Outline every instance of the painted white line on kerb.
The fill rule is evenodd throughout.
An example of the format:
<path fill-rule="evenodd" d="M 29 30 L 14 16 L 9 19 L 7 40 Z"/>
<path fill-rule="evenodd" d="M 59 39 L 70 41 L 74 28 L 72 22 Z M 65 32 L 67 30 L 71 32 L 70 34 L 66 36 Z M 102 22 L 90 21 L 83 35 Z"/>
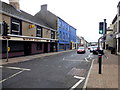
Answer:
<path fill-rule="evenodd" d="M 30 71 L 31 69 L 22 68 L 16 67 L 8 67 L 0 66 L 1 68 L 5 68 L 12 69 L 21 70 Z"/>
<path fill-rule="evenodd" d="M 80 79 L 76 84 L 69 89 L 70 90 L 74 90 L 85 78 L 84 77 L 74 76 L 74 78 Z"/>
<path fill-rule="evenodd" d="M 23 72 L 25 70 L 21 70 L 23 71 L 20 71 L 14 74 L 7 78 L 0 81 L 0 83 L 2 83 L 9 79 L 14 77 L 19 74 Z"/>
<path fill-rule="evenodd" d="M 88 74 L 86 78 L 85 83 L 83 87 L 83 90 L 86 90 L 86 86 L 87 86 L 88 79 L 90 75 L 91 70 L 93 66 L 94 59 L 93 58 L 90 69 L 89 70 Z"/>

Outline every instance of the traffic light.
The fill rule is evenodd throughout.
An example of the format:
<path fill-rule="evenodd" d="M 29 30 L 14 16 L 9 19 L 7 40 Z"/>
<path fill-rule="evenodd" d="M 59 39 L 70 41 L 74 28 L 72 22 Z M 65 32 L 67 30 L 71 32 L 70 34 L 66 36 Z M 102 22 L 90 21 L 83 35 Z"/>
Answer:
<path fill-rule="evenodd" d="M 99 34 L 103 34 L 103 28 L 104 22 L 100 22 L 99 25 Z"/>
<path fill-rule="evenodd" d="M 3 23 L 3 34 L 1 35 L 6 36 L 7 36 L 8 32 L 9 28 L 8 30 L 9 26 L 8 25 L 4 20 Z"/>

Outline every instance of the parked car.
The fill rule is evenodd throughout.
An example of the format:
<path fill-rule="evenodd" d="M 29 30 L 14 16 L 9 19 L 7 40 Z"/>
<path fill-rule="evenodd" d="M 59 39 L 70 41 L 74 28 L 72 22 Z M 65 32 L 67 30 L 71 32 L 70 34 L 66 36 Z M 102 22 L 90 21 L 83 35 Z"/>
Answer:
<path fill-rule="evenodd" d="M 91 46 L 90 48 L 90 52 L 93 52 L 93 47 L 95 46 Z"/>
<path fill-rule="evenodd" d="M 79 47 L 77 51 L 78 55 L 80 53 L 85 53 L 86 52 L 85 47 Z"/>
<path fill-rule="evenodd" d="M 89 45 L 88 49 L 89 51 L 91 47 Z"/>
<path fill-rule="evenodd" d="M 97 48 L 99 47 L 98 46 L 94 46 L 93 49 L 93 54 L 98 54 L 99 53 L 103 55 L 104 53 L 102 47 Z"/>

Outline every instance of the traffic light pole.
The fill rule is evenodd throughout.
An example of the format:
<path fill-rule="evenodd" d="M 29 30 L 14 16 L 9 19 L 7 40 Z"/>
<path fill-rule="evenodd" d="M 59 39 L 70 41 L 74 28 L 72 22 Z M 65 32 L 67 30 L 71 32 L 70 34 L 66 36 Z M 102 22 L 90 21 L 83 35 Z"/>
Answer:
<path fill-rule="evenodd" d="M 7 41 L 7 45 L 6 43 L 7 47 L 7 53 L 6 54 L 7 58 L 6 62 L 8 62 L 8 54 L 9 56 L 8 51 L 8 47 L 9 45 L 8 38 L 6 39 Z"/>
<path fill-rule="evenodd" d="M 102 72 L 102 54 L 100 52 L 100 39 L 104 38 L 106 35 L 106 33 L 103 37 L 102 35 L 98 40 L 98 50 L 99 48 L 98 54 L 98 58 L 99 68 L 98 73 L 101 74 Z"/>
<path fill-rule="evenodd" d="M 106 34 L 106 19 L 104 19 L 103 28 L 103 32 L 104 30 L 103 35 L 104 37 Z M 103 49 L 105 49 L 105 42 L 103 42 Z M 105 40 L 106 40 L 105 36 L 104 39 Z"/>

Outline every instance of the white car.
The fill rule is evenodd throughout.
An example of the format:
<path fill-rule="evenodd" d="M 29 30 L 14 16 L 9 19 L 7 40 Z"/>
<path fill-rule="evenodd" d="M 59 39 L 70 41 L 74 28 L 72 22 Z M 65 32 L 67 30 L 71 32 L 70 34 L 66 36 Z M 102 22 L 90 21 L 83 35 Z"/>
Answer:
<path fill-rule="evenodd" d="M 90 48 L 90 52 L 93 52 L 94 46 L 91 46 Z"/>

